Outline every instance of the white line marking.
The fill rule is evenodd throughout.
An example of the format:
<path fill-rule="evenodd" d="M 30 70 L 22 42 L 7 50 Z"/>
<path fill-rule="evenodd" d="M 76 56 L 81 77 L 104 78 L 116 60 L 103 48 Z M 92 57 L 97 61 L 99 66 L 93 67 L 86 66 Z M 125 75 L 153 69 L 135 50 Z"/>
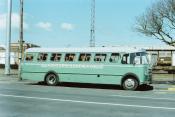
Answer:
<path fill-rule="evenodd" d="M 7 81 L 3 82 L 0 81 L 0 84 L 12 84 L 9 82 L 5 82 Z"/>
<path fill-rule="evenodd" d="M 175 110 L 175 108 L 171 107 L 160 107 L 150 106 L 136 105 L 118 104 L 120 103 L 110 103 L 96 102 L 85 101 L 73 100 L 62 99 L 48 98 L 34 97 L 23 96 L 13 95 L 0 94 L 0 96 L 7 97 L 17 98 L 32 99 L 40 100 L 55 101 L 64 102 L 79 103 L 89 104 L 102 105 L 115 106 L 130 107 L 143 108 L 156 109 L 171 110 Z"/>
<path fill-rule="evenodd" d="M 134 96 L 130 96 L 116 95 L 111 95 L 109 96 L 117 97 L 130 98 L 144 99 L 148 99 L 159 100 L 164 100 L 171 101 L 175 101 L 175 99 L 173 98 L 160 98 L 146 97 Z"/>

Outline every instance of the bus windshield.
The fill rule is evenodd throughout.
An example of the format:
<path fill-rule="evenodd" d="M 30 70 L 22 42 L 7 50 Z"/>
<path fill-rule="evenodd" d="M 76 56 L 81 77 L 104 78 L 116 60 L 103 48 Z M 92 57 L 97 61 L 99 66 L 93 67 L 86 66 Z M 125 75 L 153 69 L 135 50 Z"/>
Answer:
<path fill-rule="evenodd" d="M 137 53 L 132 53 L 131 56 L 130 61 L 131 59 L 131 63 L 138 64 L 149 64 L 148 57 L 147 53 L 143 52 L 139 52 Z"/>

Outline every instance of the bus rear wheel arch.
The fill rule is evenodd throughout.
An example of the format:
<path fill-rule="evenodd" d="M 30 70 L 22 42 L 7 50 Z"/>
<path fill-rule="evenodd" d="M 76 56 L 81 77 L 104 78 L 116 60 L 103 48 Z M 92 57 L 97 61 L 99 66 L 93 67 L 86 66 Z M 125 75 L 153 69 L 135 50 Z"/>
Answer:
<path fill-rule="evenodd" d="M 46 74 L 45 79 L 45 83 L 49 86 L 56 86 L 58 83 L 58 75 L 54 72 L 50 72 Z"/>
<path fill-rule="evenodd" d="M 121 84 L 123 89 L 128 90 L 136 90 L 139 85 L 139 81 L 138 80 L 135 76 L 131 75 L 127 75 L 129 76 L 125 76 L 122 80 L 122 84 Z"/>

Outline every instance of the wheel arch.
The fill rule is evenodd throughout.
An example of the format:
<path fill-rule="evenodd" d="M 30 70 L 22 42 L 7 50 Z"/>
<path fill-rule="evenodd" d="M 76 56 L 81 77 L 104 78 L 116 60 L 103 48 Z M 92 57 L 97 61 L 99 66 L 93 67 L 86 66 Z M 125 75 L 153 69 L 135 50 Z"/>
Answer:
<path fill-rule="evenodd" d="M 124 75 L 121 80 L 121 87 L 124 81 L 125 80 L 129 77 L 131 77 L 137 80 L 138 82 L 138 86 L 140 83 L 140 81 L 137 75 L 133 73 L 128 73 Z"/>
<path fill-rule="evenodd" d="M 57 76 L 57 80 L 59 80 L 58 77 L 59 79 L 57 72 L 53 71 L 52 69 L 51 71 L 49 71 L 45 74 L 44 79 L 44 81 L 46 81 L 46 77 L 50 74 L 55 74 Z"/>

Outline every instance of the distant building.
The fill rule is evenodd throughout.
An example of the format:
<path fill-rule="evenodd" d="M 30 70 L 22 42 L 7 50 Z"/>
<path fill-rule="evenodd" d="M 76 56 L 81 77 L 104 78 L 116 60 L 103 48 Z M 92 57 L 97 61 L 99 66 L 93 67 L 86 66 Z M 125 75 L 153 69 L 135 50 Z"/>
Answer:
<path fill-rule="evenodd" d="M 160 46 L 155 45 L 157 46 L 143 46 L 145 45 L 141 46 L 136 46 L 132 45 L 134 46 L 128 46 L 134 48 L 144 49 L 150 54 L 157 54 L 159 58 L 160 57 L 171 57 L 173 52 L 175 52 L 175 47 L 171 46 L 167 46 L 169 45 L 165 46 L 166 45 L 163 46 L 160 45 Z M 116 47 L 120 47 L 120 45 L 118 46 L 114 46 Z M 122 45 L 121 47 L 123 47 Z M 128 47 L 127 45 L 126 47 Z"/>
<path fill-rule="evenodd" d="M 165 46 L 165 45 L 163 46 L 159 45 L 161 46 L 157 46 L 157 45 L 155 46 L 130 46 L 129 47 L 134 48 L 145 49 L 149 55 L 151 57 L 149 58 L 153 63 L 154 65 L 163 66 L 171 66 L 172 64 L 173 53 L 175 53 L 175 47 L 171 46 L 167 46 L 169 45 Z M 119 47 L 121 46 L 116 46 Z M 129 46 L 127 46 L 125 46 L 127 47 Z"/>
<path fill-rule="evenodd" d="M 173 52 L 175 52 L 175 47 L 169 46 L 152 46 L 148 47 L 144 47 L 142 48 L 146 49 L 147 52 L 151 54 L 157 54 L 159 58 L 160 57 L 172 57 Z"/>
<path fill-rule="evenodd" d="M 19 53 L 19 49 L 20 51 L 19 46 L 20 48 L 19 43 L 11 43 L 11 49 L 10 47 L 11 57 L 11 62 L 10 60 L 11 65 L 18 65 L 19 61 L 19 59 L 18 59 L 20 54 Z M 5 61 L 5 50 L 6 50 L 4 45 L 0 45 L 0 67 L 4 67 Z M 29 48 L 40 47 L 40 46 L 34 44 L 28 43 L 24 43 L 23 46 L 23 51 L 24 51 Z"/>

